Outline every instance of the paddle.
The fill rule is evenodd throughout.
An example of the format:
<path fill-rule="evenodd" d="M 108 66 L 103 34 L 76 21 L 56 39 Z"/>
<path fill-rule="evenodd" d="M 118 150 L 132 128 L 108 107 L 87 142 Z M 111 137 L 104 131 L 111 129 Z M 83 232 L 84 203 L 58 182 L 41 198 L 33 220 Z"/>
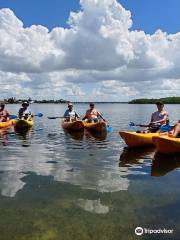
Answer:
<path fill-rule="evenodd" d="M 159 130 L 162 132 L 167 132 L 171 130 L 172 130 L 173 126 L 171 126 L 168 124 L 164 125 L 162 125 Z M 149 127 L 149 125 L 137 124 L 133 123 L 135 122 L 130 122 L 129 125 L 131 127 L 137 126 L 142 127 Z"/>
<path fill-rule="evenodd" d="M 143 124 L 135 124 L 134 122 L 130 122 L 129 125 L 131 127 L 137 126 L 142 127 L 149 127 L 149 125 L 145 124 L 147 125 Z"/>
<path fill-rule="evenodd" d="M 63 119 L 65 117 L 46 117 L 49 119 Z"/>
<path fill-rule="evenodd" d="M 106 129 L 107 132 L 112 133 L 113 132 L 113 128 L 108 124 L 107 124 Z M 99 116 L 103 121 L 107 123 L 107 122 L 103 117 L 104 116 L 100 115 Z"/>
<path fill-rule="evenodd" d="M 16 115 L 10 115 L 9 118 L 11 119 L 15 119 L 19 117 Z M 43 114 L 42 113 L 38 113 L 33 116 L 39 117 L 43 117 Z"/>

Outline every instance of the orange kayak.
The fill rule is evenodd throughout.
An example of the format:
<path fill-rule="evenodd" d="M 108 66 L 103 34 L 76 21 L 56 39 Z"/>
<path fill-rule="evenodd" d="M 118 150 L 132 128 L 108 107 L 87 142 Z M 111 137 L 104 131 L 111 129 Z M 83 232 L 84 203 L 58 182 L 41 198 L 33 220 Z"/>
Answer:
<path fill-rule="evenodd" d="M 121 137 L 125 142 L 128 146 L 133 147 L 137 147 L 144 146 L 153 145 L 152 137 L 157 136 L 159 136 L 159 133 L 143 133 L 129 132 L 121 131 L 123 132 L 119 132 L 119 133 Z"/>
<path fill-rule="evenodd" d="M 0 128 L 6 128 L 14 125 L 14 120 L 9 120 L 5 122 L 0 122 Z"/>
<path fill-rule="evenodd" d="M 79 131 L 84 129 L 84 126 L 82 121 L 81 120 L 77 120 L 77 121 L 70 122 L 64 121 L 62 122 L 62 126 L 65 130 L 74 131 Z"/>
<path fill-rule="evenodd" d="M 84 128 L 88 130 L 89 131 L 97 132 L 101 132 L 106 130 L 106 123 L 105 122 L 91 123 L 83 122 L 84 126 Z"/>
<path fill-rule="evenodd" d="M 180 138 L 171 138 L 167 136 L 164 136 L 160 137 L 154 137 L 152 138 L 153 142 L 155 145 L 158 151 L 164 154 L 179 153 L 180 153 Z"/>

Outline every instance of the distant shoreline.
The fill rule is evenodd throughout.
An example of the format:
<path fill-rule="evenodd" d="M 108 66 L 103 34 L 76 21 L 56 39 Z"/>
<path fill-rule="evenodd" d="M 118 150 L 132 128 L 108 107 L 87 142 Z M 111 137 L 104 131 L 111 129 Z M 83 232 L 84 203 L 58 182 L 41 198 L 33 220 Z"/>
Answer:
<path fill-rule="evenodd" d="M 180 97 L 164 97 L 166 98 L 152 99 L 154 98 L 150 99 L 144 98 L 131 100 L 129 103 L 130 104 L 156 104 L 156 102 L 160 101 L 164 103 L 165 104 L 180 104 Z"/>
<path fill-rule="evenodd" d="M 134 99 L 130 101 L 94 101 L 95 104 L 154 104 L 159 101 L 163 102 L 165 104 L 180 104 L 180 97 L 168 97 L 164 98 L 157 98 L 147 99 L 149 98 Z M 27 99 L 29 100 L 21 99 L 17 100 L 14 98 L 10 98 L 8 99 L 4 99 L 4 102 L 7 104 L 22 104 L 23 101 L 28 101 L 29 103 L 46 104 L 66 104 L 71 101 L 62 99 L 56 100 L 37 100 Z M 89 101 L 73 101 L 71 102 L 75 104 L 89 104 Z"/>

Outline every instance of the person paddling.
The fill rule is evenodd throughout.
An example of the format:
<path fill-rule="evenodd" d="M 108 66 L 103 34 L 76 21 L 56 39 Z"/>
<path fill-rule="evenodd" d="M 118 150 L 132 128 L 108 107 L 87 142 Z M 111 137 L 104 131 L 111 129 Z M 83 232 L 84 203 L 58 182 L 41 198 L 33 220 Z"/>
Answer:
<path fill-rule="evenodd" d="M 149 132 L 154 133 L 160 131 L 161 126 L 169 123 L 169 116 L 168 112 L 164 110 L 164 103 L 162 102 L 157 102 L 156 104 L 158 111 L 154 112 L 151 116 L 151 120 L 149 124 L 147 125 L 140 124 L 135 126 L 146 127 L 148 128 L 144 131 L 136 131 L 139 132 L 146 132 L 144 133 Z"/>
<path fill-rule="evenodd" d="M 7 111 L 5 107 L 5 103 L 3 102 L 2 102 L 0 104 L 0 122 L 5 122 L 9 120 L 9 116 L 10 116 L 9 112 Z"/>
<path fill-rule="evenodd" d="M 169 121 L 169 116 L 168 112 L 164 110 L 164 103 L 159 101 L 159 102 L 156 103 L 156 104 L 158 111 L 157 111 L 153 113 L 152 112 L 151 121 L 149 124 L 149 129 L 147 129 L 151 132 L 158 132 L 161 126 L 168 123 Z"/>
<path fill-rule="evenodd" d="M 90 103 L 89 105 L 90 107 L 86 112 L 85 116 L 81 119 L 84 120 L 88 122 L 93 122 L 95 123 L 99 121 L 99 118 L 101 118 L 105 123 L 106 121 L 99 112 L 95 109 L 95 105 L 94 103 Z"/>
<path fill-rule="evenodd" d="M 19 119 L 30 120 L 33 116 L 29 108 L 29 103 L 26 101 L 25 100 L 22 104 L 22 106 L 19 110 L 18 115 Z"/>
<path fill-rule="evenodd" d="M 64 116 L 65 121 L 75 121 L 79 119 L 80 117 L 79 116 L 73 108 L 73 104 L 72 103 L 68 103 L 68 109 L 65 111 Z"/>

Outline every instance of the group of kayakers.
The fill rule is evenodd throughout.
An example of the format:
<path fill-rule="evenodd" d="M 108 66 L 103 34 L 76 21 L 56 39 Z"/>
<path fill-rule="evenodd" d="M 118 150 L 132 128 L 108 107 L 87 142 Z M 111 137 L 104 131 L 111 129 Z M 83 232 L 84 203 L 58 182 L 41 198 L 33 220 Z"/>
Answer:
<path fill-rule="evenodd" d="M 164 125 L 168 125 L 169 123 L 169 114 L 164 108 L 164 103 L 160 101 L 156 103 L 157 108 L 156 112 L 152 113 L 150 123 L 146 125 L 140 124 L 138 125 L 141 127 L 146 127 L 146 130 L 143 132 L 153 132 L 151 133 L 159 132 L 162 126 Z M 95 105 L 92 101 L 89 105 L 89 108 L 81 119 L 86 122 L 91 123 L 96 123 L 100 121 L 102 121 L 106 122 L 106 120 L 105 120 L 100 112 L 96 110 Z M 80 120 L 80 117 L 78 113 L 74 110 L 73 105 L 70 101 L 68 104 L 68 108 L 65 112 L 63 118 L 64 116 L 64 121 L 69 122 Z M 33 115 L 29 108 L 29 102 L 25 101 L 24 100 L 21 107 L 18 112 L 18 118 L 27 120 L 33 117 Z M 6 103 L 2 102 L 0 104 L 0 122 L 5 122 L 9 120 L 10 114 L 8 110 L 6 109 L 5 104 Z M 179 137 L 180 133 L 180 120 L 171 128 L 173 129 L 169 130 L 167 134 L 171 137 Z"/>
<path fill-rule="evenodd" d="M 33 117 L 33 116 L 29 108 L 29 103 L 26 101 L 25 100 L 22 104 L 22 105 L 18 112 L 18 119 L 23 119 L 27 120 Z M 10 118 L 10 114 L 8 110 L 7 110 L 5 106 L 5 102 L 1 102 L 0 105 L 0 122 L 5 122 L 9 120 Z"/>
<path fill-rule="evenodd" d="M 86 121 L 87 122 L 92 122 L 96 123 L 97 122 L 101 120 L 99 119 L 101 119 L 106 122 L 107 121 L 103 118 L 101 113 L 96 110 L 95 105 L 95 104 L 91 102 L 89 105 L 89 109 L 87 110 L 85 114 L 82 118 L 82 120 Z M 73 108 L 73 104 L 72 103 L 68 103 L 68 109 L 65 111 L 64 116 L 65 121 L 74 121 L 80 119 L 80 117 L 77 113 Z"/>

